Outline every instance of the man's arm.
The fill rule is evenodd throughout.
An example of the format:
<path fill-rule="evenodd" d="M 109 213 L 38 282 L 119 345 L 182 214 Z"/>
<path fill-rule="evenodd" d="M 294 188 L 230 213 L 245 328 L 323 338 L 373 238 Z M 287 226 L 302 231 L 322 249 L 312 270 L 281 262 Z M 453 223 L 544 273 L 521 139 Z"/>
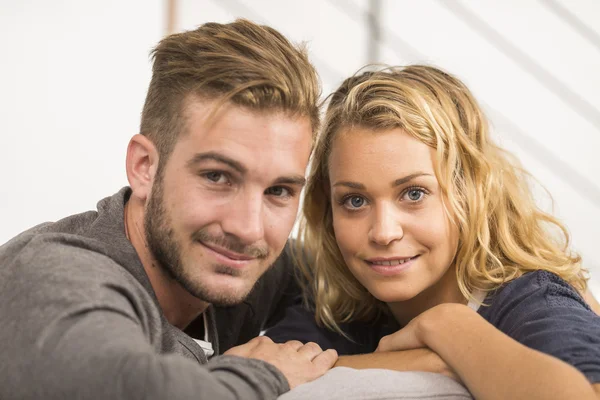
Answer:
<path fill-rule="evenodd" d="M 15 391 L 20 393 L 18 398 L 36 398 L 38 393 L 44 393 L 45 399 L 63 399 L 67 398 L 90 399 L 104 398 L 117 399 L 238 399 L 274 399 L 291 388 L 317 378 L 330 369 L 337 357 L 334 351 L 323 352 L 315 343 L 304 345 L 300 343 L 276 344 L 266 337 L 260 337 L 244 345 L 230 350 L 229 355 L 215 357 L 205 366 L 177 354 L 160 354 L 147 340 L 140 325 L 127 316 L 113 310 L 96 310 L 88 312 L 81 310 L 74 315 L 60 321 L 43 333 L 34 351 L 28 354 L 28 373 L 18 377 L 21 382 L 8 383 L 10 387 L 0 389 L 0 397 L 13 398 Z"/>
<path fill-rule="evenodd" d="M 46 399 L 63 399 L 68 398 L 91 399 L 103 398 L 118 399 L 200 399 L 275 398 L 289 388 L 284 376 L 276 368 L 259 360 L 228 356 L 217 357 L 204 367 L 178 354 L 160 354 L 148 341 L 139 324 L 122 314 L 113 310 L 100 310 L 88 312 L 81 310 L 47 328 L 33 350 L 25 351 L 27 360 L 25 366 L 28 371 L 19 375 L 18 380 L 8 384 L 12 389 L 3 385 L 4 398 L 10 398 L 15 392 L 23 394 L 18 398 L 34 398 L 41 392 Z"/>
<path fill-rule="evenodd" d="M 163 336 L 165 327 L 153 299 L 137 281 L 108 258 L 97 253 L 71 247 L 53 251 L 41 244 L 5 263 L 0 270 L 0 353 L 5 361 L 0 364 L 0 398 L 90 399 L 105 398 L 116 399 L 273 399 L 288 390 L 291 385 L 314 379 L 329 369 L 336 359 L 334 352 L 324 353 L 313 347 L 298 348 L 272 343 L 267 338 L 245 345 L 241 354 L 214 357 L 205 366 L 180 354 L 163 352 L 164 347 L 176 351 L 181 345 L 164 341 L 177 339 Z"/>

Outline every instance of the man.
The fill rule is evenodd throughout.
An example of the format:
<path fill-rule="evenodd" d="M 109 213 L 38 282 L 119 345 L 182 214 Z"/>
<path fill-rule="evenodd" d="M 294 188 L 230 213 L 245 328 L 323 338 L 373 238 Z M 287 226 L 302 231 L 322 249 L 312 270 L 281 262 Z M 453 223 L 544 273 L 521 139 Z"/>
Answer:
<path fill-rule="evenodd" d="M 127 150 L 126 170 L 130 186 L 99 202 L 98 209 L 27 230 L 0 248 L 0 398 L 5 399 L 126 399 L 269 399 L 325 373 L 338 358 L 334 350 L 324 352 L 314 343 L 289 342 L 280 345 L 263 336 L 226 350 L 252 337 L 283 313 L 279 307 L 295 295 L 287 253 L 276 263 L 294 223 L 307 164 L 318 123 L 319 88 L 315 71 L 304 53 L 271 28 L 240 20 L 227 25 L 208 23 L 194 31 L 168 36 L 154 50 L 153 74 L 142 115 L 141 134 L 133 136 Z"/>

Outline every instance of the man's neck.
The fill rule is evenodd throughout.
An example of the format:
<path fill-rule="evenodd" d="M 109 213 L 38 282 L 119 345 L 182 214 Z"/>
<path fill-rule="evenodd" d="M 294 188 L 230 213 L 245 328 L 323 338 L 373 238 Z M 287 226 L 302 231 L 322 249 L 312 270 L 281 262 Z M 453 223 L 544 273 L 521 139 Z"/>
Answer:
<path fill-rule="evenodd" d="M 152 286 L 161 308 L 167 320 L 174 326 L 182 330 L 186 328 L 191 322 L 205 311 L 209 304 L 193 296 L 180 285 L 177 281 L 173 279 L 161 268 L 149 249 L 144 232 L 144 206 L 140 201 L 132 196 L 125 205 L 124 217 L 125 221 L 125 234 L 135 249 L 140 259 Z"/>

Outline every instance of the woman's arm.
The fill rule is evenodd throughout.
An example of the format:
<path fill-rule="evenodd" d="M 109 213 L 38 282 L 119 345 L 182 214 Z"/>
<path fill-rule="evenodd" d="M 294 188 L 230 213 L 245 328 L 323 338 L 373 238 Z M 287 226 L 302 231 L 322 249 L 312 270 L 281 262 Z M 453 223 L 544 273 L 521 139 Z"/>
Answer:
<path fill-rule="evenodd" d="M 427 311 L 416 318 L 403 329 L 382 339 L 377 351 L 401 350 L 422 347 L 428 347 L 441 356 L 456 373 L 475 397 L 482 400 L 517 398 L 536 399 L 597 399 L 597 392 L 584 375 L 572 366 L 556 358 L 527 347 L 498 330 L 478 314 L 466 306 L 457 304 L 442 304 Z"/>
<path fill-rule="evenodd" d="M 341 355 L 334 367 L 347 367 L 355 369 L 368 369 L 372 368 L 402 371 L 418 371 L 439 373 L 458 381 L 458 378 L 443 360 L 439 356 L 429 349 L 417 349 L 385 353 L 376 353 L 358 354 L 372 351 L 374 346 L 360 346 L 336 333 L 330 331 L 326 328 L 317 326 L 314 316 L 314 312 L 309 310 L 298 304 L 287 309 L 285 317 L 271 329 L 267 330 L 266 335 L 270 337 L 276 342 L 283 343 L 289 340 L 298 340 L 302 342 L 312 341 L 317 343 L 324 349 L 333 348 L 343 354 L 356 354 L 354 355 Z"/>
<path fill-rule="evenodd" d="M 439 355 L 427 348 L 414 349 L 402 351 L 380 352 L 375 353 L 344 356 L 340 356 L 334 367 L 347 367 L 357 369 L 368 369 L 372 368 L 393 370 L 400 371 L 418 371 L 438 373 L 446 376 L 460 382 L 458 377 Z"/>

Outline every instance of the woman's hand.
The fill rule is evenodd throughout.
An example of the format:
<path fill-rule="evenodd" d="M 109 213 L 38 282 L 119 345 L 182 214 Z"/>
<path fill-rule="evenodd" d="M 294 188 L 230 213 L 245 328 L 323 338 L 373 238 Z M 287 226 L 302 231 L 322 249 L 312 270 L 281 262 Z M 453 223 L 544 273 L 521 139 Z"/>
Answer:
<path fill-rule="evenodd" d="M 503 400 L 509 398 L 548 399 L 589 399 L 596 398 L 592 386 L 583 374 L 573 366 L 557 358 L 525 346 L 496 328 L 476 312 L 464 305 L 447 303 L 436 306 L 417 316 L 402 329 L 381 339 L 376 352 L 404 350 L 427 347 L 439 355 L 449 368 L 456 373 L 475 398 L 486 400 Z M 493 365 L 494 373 L 489 373 L 490 365 Z"/>
<path fill-rule="evenodd" d="M 398 351 L 416 349 L 427 347 L 422 338 L 422 330 L 420 329 L 421 317 L 423 313 L 409 322 L 406 326 L 394 333 L 381 338 L 375 352 L 383 352 Z"/>
<path fill-rule="evenodd" d="M 411 320 L 405 327 L 394 333 L 386 336 L 380 339 L 376 352 L 385 351 L 394 351 L 407 350 L 427 347 L 432 348 L 428 341 L 431 335 L 441 333 L 438 329 L 430 329 L 434 323 L 439 322 L 441 318 L 450 318 L 454 320 L 465 317 L 480 316 L 466 305 L 451 303 L 444 303 L 427 310 Z"/>
<path fill-rule="evenodd" d="M 436 362 L 432 363 L 437 366 L 435 371 L 449 377 L 462 384 L 461 380 L 457 373 L 428 345 L 428 328 L 432 326 L 431 322 L 435 321 L 443 316 L 454 315 L 454 313 L 463 314 L 474 314 L 478 315 L 469 308 L 463 305 L 447 303 L 439 305 L 428 310 L 414 318 L 403 328 L 396 332 L 380 339 L 378 346 L 375 352 L 379 353 L 403 351 L 426 348 L 434 355 Z"/>

